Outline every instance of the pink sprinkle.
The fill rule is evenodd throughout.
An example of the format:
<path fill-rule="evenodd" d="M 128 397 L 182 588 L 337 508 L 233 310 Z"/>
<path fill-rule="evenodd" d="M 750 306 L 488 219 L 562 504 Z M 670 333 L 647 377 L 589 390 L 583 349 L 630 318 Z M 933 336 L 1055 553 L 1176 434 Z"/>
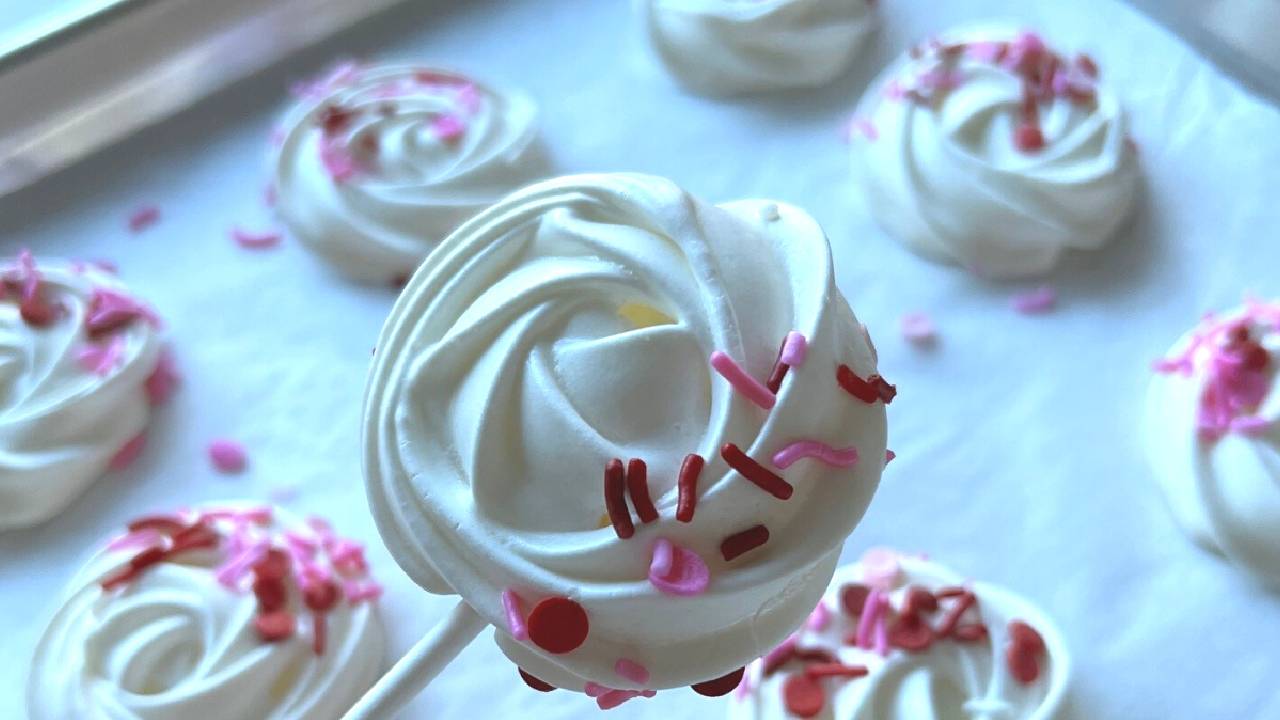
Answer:
<path fill-rule="evenodd" d="M 156 367 L 144 383 L 144 390 L 151 405 L 155 406 L 165 403 L 173 393 L 180 378 L 177 372 L 171 349 L 166 346 L 161 349 Z"/>
<path fill-rule="evenodd" d="M 874 649 L 881 657 L 887 657 L 888 653 L 887 630 L 887 614 L 890 608 L 888 597 L 884 595 L 880 595 L 878 599 L 880 608 L 876 618 L 874 629 Z"/>
<path fill-rule="evenodd" d="M 227 439 L 217 439 L 209 443 L 208 453 L 214 468 L 223 473 L 238 473 L 243 471 L 247 464 L 247 457 L 243 446 L 238 442 Z"/>
<path fill-rule="evenodd" d="M 343 583 L 344 595 L 352 605 L 364 601 L 368 601 L 377 599 L 382 595 L 383 589 L 381 585 L 373 581 L 346 581 Z"/>
<path fill-rule="evenodd" d="M 618 676 L 637 684 L 644 685 L 650 680 L 650 672 L 641 664 L 629 659 L 622 658 L 616 661 L 614 669 Z"/>
<path fill-rule="evenodd" d="M 665 594 L 680 596 L 696 596 L 706 591 L 710 580 L 710 572 L 705 562 L 696 552 L 679 546 L 664 538 L 659 538 L 655 543 L 648 577 L 652 585 Z"/>
<path fill-rule="evenodd" d="M 102 288 L 94 288 L 84 325 L 90 334 L 114 332 L 139 319 L 145 320 L 154 326 L 159 325 L 159 319 L 149 307 L 129 296 L 115 291 Z"/>
<path fill-rule="evenodd" d="M 123 339 L 118 335 L 113 337 L 107 345 L 92 344 L 82 347 L 78 352 L 77 360 L 81 368 L 98 376 L 105 377 L 116 367 L 123 353 L 124 347 Z"/>
<path fill-rule="evenodd" d="M 892 100 L 901 100 L 905 95 L 905 91 L 900 81 L 896 78 L 889 81 L 885 86 L 883 93 L 886 98 Z"/>
<path fill-rule="evenodd" d="M 480 109 L 481 99 L 480 93 L 474 84 L 469 81 L 460 86 L 457 92 L 457 98 L 458 102 L 466 112 L 473 115 Z"/>
<path fill-rule="evenodd" d="M 112 551 L 141 548 L 155 544 L 164 537 L 158 530 L 147 528 L 119 536 L 108 543 L 107 550 Z"/>
<path fill-rule="evenodd" d="M 856 117 L 851 120 L 851 128 L 857 131 L 866 139 L 870 141 L 876 141 L 879 137 L 879 132 L 875 125 L 867 118 Z"/>
<path fill-rule="evenodd" d="M 431 129 L 436 138 L 443 142 L 454 142 L 461 138 L 466 130 L 466 125 L 464 121 L 456 115 L 450 114 L 446 114 L 438 117 L 431 123 Z"/>
<path fill-rule="evenodd" d="M 869 549 L 864 553 L 860 560 L 863 572 L 863 581 L 870 586 L 885 591 L 892 590 L 897 584 L 901 576 L 901 569 L 898 553 L 890 549 L 877 547 Z"/>
<path fill-rule="evenodd" d="M 263 201 L 265 206 L 270 207 L 275 207 L 277 199 L 277 192 L 274 183 L 268 183 L 264 186 L 263 193 Z"/>
<path fill-rule="evenodd" d="M 1016 295 L 1011 299 L 1012 306 L 1017 312 L 1028 315 L 1045 313 L 1055 308 L 1057 301 L 1057 292 L 1050 286 L 1043 286 L 1036 289 Z"/>
<path fill-rule="evenodd" d="M 1257 416 L 1244 416 L 1235 418 L 1230 421 L 1230 431 L 1252 436 L 1256 436 L 1264 434 L 1271 426 L 1271 421 Z"/>
<path fill-rule="evenodd" d="M 728 381 L 731 386 L 756 405 L 767 410 L 773 408 L 776 402 L 776 396 L 772 393 L 760 382 L 746 373 L 731 357 L 721 351 L 717 350 L 710 355 L 710 365 Z"/>
<path fill-rule="evenodd" d="M 332 180 L 335 184 L 343 184 L 356 176 L 359 170 L 357 162 L 350 152 L 342 143 L 340 138 L 333 139 L 321 139 L 319 152 L 322 164 Z"/>
<path fill-rule="evenodd" d="M 896 458 L 896 454 L 893 450 L 887 449 L 885 455 L 885 462 L 886 466 L 893 460 Z"/>
<path fill-rule="evenodd" d="M 763 663 L 764 667 L 769 668 L 776 666 L 785 659 L 791 657 L 795 650 L 797 643 L 795 635 L 789 637 L 765 655 L 763 659 Z"/>
<path fill-rule="evenodd" d="M 841 449 L 836 449 L 823 442 L 812 440 L 800 440 L 791 443 L 775 454 L 772 459 L 776 467 L 785 469 L 800 459 L 807 457 L 812 457 L 829 466 L 842 468 L 854 465 L 859 457 L 856 448 L 852 447 Z"/>
<path fill-rule="evenodd" d="M 830 622 L 831 614 L 825 602 L 821 599 L 806 621 L 805 627 L 811 631 L 820 632 L 826 628 Z"/>
<path fill-rule="evenodd" d="M 971 58 L 980 62 L 993 63 L 998 59 L 1001 46 L 998 43 L 987 41 L 969 43 L 966 47 L 966 55 Z"/>
<path fill-rule="evenodd" d="M 584 686 L 584 693 L 589 697 L 596 698 L 610 691 L 610 689 L 593 681 L 587 681 Z"/>
<path fill-rule="evenodd" d="M 807 341 L 804 335 L 795 331 L 790 331 L 786 337 L 781 352 L 781 360 L 792 368 L 797 368 L 804 364 L 807 354 Z"/>
<path fill-rule="evenodd" d="M 103 258 L 99 258 L 90 261 L 90 264 L 94 267 L 102 271 L 113 275 L 118 274 L 118 265 L 113 261 Z"/>
<path fill-rule="evenodd" d="M 501 593 L 501 601 L 503 606 L 509 632 L 517 641 L 526 641 L 529 637 L 522 607 L 522 599 L 512 590 L 508 588 Z"/>
<path fill-rule="evenodd" d="M 262 559 L 266 553 L 267 547 L 266 543 L 258 542 L 243 548 L 237 553 L 229 555 L 227 560 L 215 572 L 215 578 L 218 583 L 229 589 L 238 589 L 244 577 L 246 578 L 252 566 Z"/>
<path fill-rule="evenodd" d="M 128 228 L 131 232 L 136 234 L 146 229 L 157 222 L 160 216 L 160 212 L 158 207 L 154 205 L 144 205 L 134 210 L 130 215 L 128 219 Z"/>
<path fill-rule="evenodd" d="M 108 464 L 108 470 L 117 471 L 125 469 L 134 463 L 144 449 L 146 440 L 145 433 L 139 433 L 123 445 L 110 460 Z"/>
<path fill-rule="evenodd" d="M 872 632 L 881 610 L 880 598 L 881 592 L 878 588 L 873 588 L 867 595 L 856 632 L 856 646 L 866 649 L 872 646 Z"/>
<path fill-rule="evenodd" d="M 596 698 L 599 709 L 603 710 L 607 710 L 615 708 L 636 697 L 653 697 L 657 692 L 650 690 L 637 691 L 631 690 L 609 690 Z"/>
<path fill-rule="evenodd" d="M 267 231 L 254 232 L 245 230 L 239 227 L 234 227 L 231 231 L 231 235 L 234 241 L 240 246 L 247 249 L 264 249 L 274 247 L 280 243 L 282 236 L 279 232 Z"/>
<path fill-rule="evenodd" d="M 905 313 L 900 320 L 901 333 L 906 340 L 914 345 L 921 346 L 932 344 L 936 338 L 936 329 L 932 320 L 928 315 L 922 312 Z"/>

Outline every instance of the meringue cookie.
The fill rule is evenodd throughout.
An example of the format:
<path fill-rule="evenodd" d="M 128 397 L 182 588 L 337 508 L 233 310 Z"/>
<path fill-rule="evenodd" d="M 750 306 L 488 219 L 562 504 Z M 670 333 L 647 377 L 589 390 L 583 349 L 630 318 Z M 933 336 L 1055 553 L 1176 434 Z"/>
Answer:
<path fill-rule="evenodd" d="M 151 409 L 146 385 L 162 362 L 162 347 L 156 319 L 149 309 L 130 297 L 123 285 L 106 271 L 80 263 L 48 262 L 37 267 L 28 252 L 0 267 L 0 394 L 0 530 L 30 526 L 54 517 L 111 467 L 119 464 L 138 446 Z"/>
<path fill-rule="evenodd" d="M 365 406 L 365 473 L 371 508 L 387 547 L 413 580 L 434 593 L 457 593 L 493 626 L 498 644 L 533 684 L 588 691 L 607 707 L 617 695 L 702 683 L 735 671 L 783 638 L 812 608 L 834 569 L 842 542 L 859 521 L 879 482 L 886 438 L 884 401 L 893 389 L 877 377 L 869 341 L 835 285 L 828 242 L 814 219 L 795 207 L 758 200 L 707 205 L 665 179 L 639 174 L 570 176 L 534 185 L 507 198 L 462 227 L 418 270 L 401 295 L 380 337 Z M 782 455 L 785 472 L 771 458 L 801 439 L 844 450 L 834 465 L 794 450 Z M 549 607 L 574 631 L 538 639 L 539 614 Z M 759 485 L 728 465 L 746 455 L 760 465 Z M 842 382 L 859 391 L 877 386 L 865 400 L 840 390 Z M 634 525 L 622 489 L 622 466 L 624 462 Z M 732 677 L 699 691 L 728 691 Z M 776 364 L 785 337 L 787 365 Z"/>
<path fill-rule="evenodd" d="M 289 228 L 302 242 L 350 278 L 372 282 L 402 281 L 444 236 L 477 211 L 545 173 L 544 160 L 535 143 L 536 106 L 525 93 L 493 87 L 454 72 L 406 65 L 370 66 L 345 65 L 298 91 L 300 102 L 280 126 L 274 165 L 276 207 Z"/>
<path fill-rule="evenodd" d="M 697 92 L 725 94 L 814 86 L 829 82 L 847 67 L 875 25 L 874 5 L 867 0 L 636 0 L 646 36 L 659 60 L 681 82 Z"/>
<path fill-rule="evenodd" d="M 1266 584 L 1280 589 L 1280 429 L 1275 421 L 1280 415 L 1280 393 L 1273 392 L 1276 370 L 1280 362 L 1280 304 L 1253 301 L 1227 314 L 1209 317 L 1175 343 L 1167 359 L 1158 362 L 1147 396 L 1144 436 L 1147 455 L 1177 520 L 1200 545 L 1219 553 Z"/>
<path fill-rule="evenodd" d="M 383 630 L 371 597 L 378 589 L 369 580 L 359 546 L 335 536 L 323 521 L 304 522 L 277 509 L 230 506 L 140 519 L 91 559 L 70 584 L 37 647 L 26 691 L 30 720 L 180 720 L 338 718 L 371 685 L 383 667 Z M 163 549 L 163 558 L 149 557 Z"/>
<path fill-rule="evenodd" d="M 852 124 L 851 149 L 854 171 L 874 218 L 893 236 L 928 259 L 958 264 L 982 276 L 1009 279 L 1048 272 L 1066 249 L 1098 249 L 1115 233 L 1135 202 L 1138 174 L 1135 150 L 1126 137 L 1126 119 L 1114 94 L 1096 82 L 1097 66 L 1084 54 L 1070 59 L 1052 53 L 1036 35 L 1005 28 L 957 30 L 923 44 L 888 68 L 861 100 Z"/>
<path fill-rule="evenodd" d="M 1000 587 L 966 580 L 945 567 L 924 560 L 877 549 L 875 560 L 839 567 L 826 594 L 808 622 L 781 646 L 752 666 L 728 706 L 729 720 L 767 720 L 800 717 L 849 720 L 902 720 L 961 717 L 977 720 L 1050 720 L 1060 711 L 1066 694 L 1070 660 L 1057 626 L 1028 601 Z M 877 636 L 883 638 L 884 654 L 877 647 Z M 949 623 L 955 629 L 940 637 Z M 948 621 L 958 611 L 957 622 Z"/>

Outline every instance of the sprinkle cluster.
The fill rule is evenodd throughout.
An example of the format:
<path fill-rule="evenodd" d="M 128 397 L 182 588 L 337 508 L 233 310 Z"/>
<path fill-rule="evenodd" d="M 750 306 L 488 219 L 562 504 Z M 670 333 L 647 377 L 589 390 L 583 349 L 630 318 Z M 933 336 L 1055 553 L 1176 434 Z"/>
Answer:
<path fill-rule="evenodd" d="M 1050 50 L 1038 34 L 1023 31 L 1011 41 L 989 41 L 946 43 L 934 38 L 912 48 L 909 55 L 920 67 L 912 76 L 891 80 L 883 90 L 887 100 L 906 101 L 925 106 L 936 106 L 947 94 L 963 85 L 968 79 L 959 66 L 961 59 L 982 63 L 1002 69 L 1020 81 L 1022 93 L 1013 139 L 1016 148 L 1025 153 L 1033 153 L 1044 148 L 1046 144 L 1040 121 L 1040 104 L 1060 98 L 1080 106 L 1091 107 L 1096 103 L 1096 84 L 1099 73 L 1097 64 L 1085 53 L 1069 59 Z M 869 140 L 877 139 L 878 131 L 865 119 L 855 118 L 850 125 Z"/>
<path fill-rule="evenodd" d="M 216 552 L 219 563 L 214 572 L 217 581 L 230 592 L 253 592 L 259 607 L 253 624 L 261 641 L 269 643 L 286 641 L 296 634 L 299 621 L 295 613 L 310 612 L 315 655 L 323 655 L 327 636 L 327 614 L 344 600 L 353 605 L 378 598 L 382 588 L 371 579 L 361 544 L 337 536 L 326 522 L 316 517 L 308 520 L 305 527 L 278 532 L 272 529 L 272 511 L 268 506 L 244 509 L 231 508 L 148 516 L 130 522 L 126 533 L 109 544 L 110 550 L 134 552 L 125 564 L 99 582 L 104 592 L 114 592 L 129 585 L 152 567 L 164 562 L 178 562 L 187 554 L 199 551 Z"/>
<path fill-rule="evenodd" d="M 545 597 L 525 616 L 526 601 L 510 587 L 501 596 L 508 631 L 516 640 L 529 641 L 551 654 L 569 653 L 584 643 L 589 631 L 589 618 L 580 604 L 566 597 Z M 631 509 L 640 523 L 649 525 L 660 517 L 650 495 L 647 465 L 641 458 L 612 458 L 603 467 L 603 499 L 606 512 L 601 527 L 612 527 L 618 539 L 629 540 L 637 533 Z M 727 353 L 717 350 L 708 357 L 710 366 L 747 400 L 767 412 L 773 408 L 782 385 L 790 370 L 801 366 L 806 361 L 808 344 L 803 334 L 792 331 L 783 340 L 776 360 L 764 383 L 752 376 Z M 696 552 L 665 538 L 654 540 L 647 579 L 662 594 L 691 597 L 707 591 L 711 574 L 706 561 Z M 732 470 L 779 501 L 786 501 L 795 493 L 792 484 L 732 442 L 725 442 L 719 453 Z M 859 458 L 855 448 L 839 449 L 817 440 L 800 439 L 779 450 L 772 458 L 774 466 L 782 470 L 803 458 L 812 458 L 831 467 L 850 467 Z M 891 403 L 897 389 L 878 375 L 859 377 L 848 365 L 840 364 L 835 373 L 836 385 L 862 404 Z M 685 457 L 678 474 L 676 520 L 686 523 L 694 521 L 698 495 L 697 482 L 707 460 L 694 452 Z M 723 561 L 730 562 L 766 544 L 771 534 L 765 525 L 757 524 L 725 536 L 719 545 Z M 583 689 L 605 710 L 636 697 L 652 697 L 651 690 L 622 690 L 590 683 Z M 726 675 L 691 686 L 699 694 L 714 696 L 726 694 L 741 683 L 743 667 Z M 648 669 L 630 658 L 619 658 L 614 671 L 622 680 L 643 686 L 649 679 Z M 619 314 L 648 322 L 660 314 L 644 306 L 629 302 Z M 520 668 L 520 675 L 531 688 L 546 692 L 555 688 Z"/>
<path fill-rule="evenodd" d="M 1256 434 L 1268 429 L 1273 421 L 1255 414 L 1270 392 L 1274 374 L 1270 353 L 1259 341 L 1264 333 L 1280 331 L 1280 304 L 1263 302 L 1249 297 L 1241 314 L 1223 319 L 1208 314 L 1192 333 L 1190 342 L 1175 356 L 1158 360 L 1153 369 L 1160 374 L 1178 374 L 1188 378 L 1198 367 L 1203 368 L 1205 376 L 1197 413 L 1197 427 L 1202 439 L 1214 441 L 1229 433 Z"/>
<path fill-rule="evenodd" d="M 370 116 L 391 117 L 400 113 L 399 98 L 426 93 L 450 99 L 451 110 L 431 113 L 427 129 L 438 142 L 456 144 L 466 133 L 471 119 L 480 109 L 482 100 L 480 91 L 471 81 L 454 75 L 426 70 L 421 70 L 380 83 L 369 91 L 380 101 L 371 107 L 345 105 L 335 102 L 323 104 L 312 114 L 312 121 L 319 127 L 318 152 L 322 165 L 334 183 L 340 185 L 370 171 L 380 149 L 377 135 L 364 131 L 358 132 L 349 145 L 347 135 L 360 119 Z M 319 80 L 298 87 L 295 93 L 307 100 L 320 100 L 335 91 L 359 82 L 364 69 L 354 62 L 339 66 Z"/>
<path fill-rule="evenodd" d="M 939 642 L 976 643 L 989 638 L 989 631 L 978 613 L 978 599 L 971 589 L 959 585 L 932 590 L 916 585 L 907 586 L 895 603 L 890 592 L 904 582 L 896 555 L 890 551 L 874 550 L 864 557 L 862 582 L 848 583 L 839 588 L 838 603 L 840 612 L 855 629 L 844 636 L 843 643 L 888 657 L 892 652 L 923 653 Z M 844 663 L 830 648 L 802 646 L 797 634 L 789 638 L 759 661 L 759 678 L 768 678 L 779 672 L 787 673 L 781 689 L 783 704 L 791 714 L 801 718 L 815 717 L 826 707 L 829 684 L 845 682 L 870 674 L 867 665 Z M 1042 675 L 1046 648 L 1040 633 L 1024 621 L 1014 620 L 1009 623 L 1009 642 L 1004 651 L 1006 667 L 1016 681 L 1025 685 L 1036 682 Z M 831 610 L 821 602 L 806 624 L 810 630 L 823 631 L 832 621 Z M 742 688 L 739 693 L 744 696 L 750 687 Z"/>

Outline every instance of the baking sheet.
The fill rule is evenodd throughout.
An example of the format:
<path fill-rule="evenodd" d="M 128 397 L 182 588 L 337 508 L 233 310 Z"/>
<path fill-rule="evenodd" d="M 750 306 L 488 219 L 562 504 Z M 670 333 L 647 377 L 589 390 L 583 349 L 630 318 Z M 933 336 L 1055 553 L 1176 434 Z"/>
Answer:
<path fill-rule="evenodd" d="M 1245 290 L 1276 296 L 1280 111 L 1247 94 L 1164 30 L 1116 0 L 916 2 L 883 0 L 883 26 L 852 72 L 823 90 L 736 100 L 708 100 L 683 94 L 641 54 L 627 3 L 572 0 L 470 1 L 393 11 L 38 185 L 0 201 L 0 248 L 6 256 L 27 245 L 42 255 L 105 256 L 119 262 L 126 280 L 165 314 L 186 381 L 173 402 L 156 416 L 147 452 L 132 470 L 103 479 L 55 522 L 0 538 L 0 717 L 21 716 L 28 659 L 59 589 L 94 543 L 142 512 L 220 498 L 261 498 L 296 487 L 295 509 L 332 516 L 341 532 L 369 541 L 375 570 L 388 589 L 381 606 L 398 656 L 453 604 L 412 586 L 381 547 L 366 509 L 357 456 L 360 399 L 371 345 L 395 296 L 390 289 L 354 287 L 330 273 L 292 240 L 273 252 L 249 253 L 227 238 L 233 224 L 259 228 L 270 218 L 261 205 L 266 137 L 282 106 L 286 84 L 341 55 L 431 60 L 527 87 L 542 103 L 545 142 L 561 171 L 634 170 L 671 176 L 706 198 L 773 197 L 805 206 L 822 222 L 833 242 L 839 285 L 879 343 L 882 370 L 901 390 L 890 410 L 890 445 L 898 453 L 865 520 L 845 546 L 846 560 L 875 544 L 925 552 L 962 572 L 1021 590 L 1058 619 L 1074 652 L 1073 718 L 1280 718 L 1280 600 L 1192 544 L 1176 529 L 1142 458 L 1136 435 L 1149 364 L 1205 309 L 1235 305 Z M 955 23 L 996 17 L 1037 26 L 1059 47 L 1089 50 L 1129 108 L 1147 182 L 1132 227 L 1106 251 L 1070 257 L 1050 279 L 1062 296 L 1055 314 L 1028 318 L 1009 310 L 1008 297 L 1028 285 L 991 284 L 915 258 L 877 230 L 861 209 L 838 128 L 870 76 L 912 41 Z M 581 694 L 530 692 L 485 635 L 420 697 L 406 717 L 589 717 L 596 708 Z M 721 702 L 675 690 L 613 710 L 614 718 L 716 718 Z M 244 476 L 218 476 L 209 469 L 203 447 L 214 436 L 234 436 L 249 447 L 251 468 Z M 942 340 L 931 353 L 910 348 L 897 334 L 899 315 L 920 309 L 935 316 Z M 131 208 L 157 203 L 162 221 L 136 237 L 124 229 Z"/>

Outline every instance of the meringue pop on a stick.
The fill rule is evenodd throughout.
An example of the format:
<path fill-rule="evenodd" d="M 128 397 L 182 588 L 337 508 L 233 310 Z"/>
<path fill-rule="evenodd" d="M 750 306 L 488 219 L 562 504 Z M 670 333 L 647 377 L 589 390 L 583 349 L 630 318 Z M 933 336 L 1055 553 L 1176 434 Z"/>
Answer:
<path fill-rule="evenodd" d="M 364 426 L 365 475 L 372 512 L 394 558 L 417 583 L 431 592 L 460 595 L 459 608 L 366 696 L 349 717 L 385 717 L 424 686 L 475 633 L 492 624 L 497 643 L 533 689 L 586 692 L 604 709 L 656 690 L 688 686 L 707 696 L 727 693 L 738 684 L 745 664 L 767 652 L 803 622 L 831 579 L 842 543 L 862 516 L 878 484 L 886 452 L 885 408 L 896 389 L 877 374 L 871 342 L 835 286 L 828 241 L 814 219 L 795 207 L 763 200 L 706 204 L 665 179 L 640 174 L 570 176 L 536 184 L 496 204 L 451 235 L 410 280 L 383 329 L 369 383 Z"/>

